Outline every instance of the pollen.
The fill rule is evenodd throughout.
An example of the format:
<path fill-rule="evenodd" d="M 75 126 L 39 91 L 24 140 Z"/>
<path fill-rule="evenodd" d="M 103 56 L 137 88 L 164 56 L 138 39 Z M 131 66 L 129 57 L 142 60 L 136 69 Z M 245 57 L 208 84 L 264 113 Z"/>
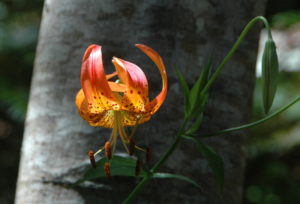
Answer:
<path fill-rule="evenodd" d="M 108 178 L 111 178 L 111 175 L 110 164 L 111 163 L 107 162 L 104 164 L 104 169 L 105 173 Z"/>
<path fill-rule="evenodd" d="M 96 168 L 96 163 L 94 155 L 94 153 L 91 149 L 88 153 L 91 164 L 93 168 Z"/>

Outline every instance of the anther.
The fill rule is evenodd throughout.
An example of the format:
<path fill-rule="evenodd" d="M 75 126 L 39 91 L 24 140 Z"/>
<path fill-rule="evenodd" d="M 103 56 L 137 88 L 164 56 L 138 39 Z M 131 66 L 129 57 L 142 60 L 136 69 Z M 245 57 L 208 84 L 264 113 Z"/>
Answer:
<path fill-rule="evenodd" d="M 132 138 L 130 139 L 129 150 L 129 155 L 132 156 L 134 154 L 135 144 L 134 140 Z"/>
<path fill-rule="evenodd" d="M 104 167 L 104 169 L 105 173 L 108 178 L 111 178 L 110 164 L 109 162 L 105 162 Z"/>
<path fill-rule="evenodd" d="M 104 149 L 105 147 L 105 153 L 106 157 L 110 160 L 112 157 L 111 146 L 109 141 L 108 140 L 105 144 Z"/>
<path fill-rule="evenodd" d="M 96 168 L 96 163 L 94 155 L 94 153 L 91 149 L 88 153 L 89 158 L 92 166 L 94 168 Z"/>
<path fill-rule="evenodd" d="M 141 167 L 141 163 L 139 159 L 136 161 L 135 174 L 135 176 L 139 176 L 140 175 Z"/>
<path fill-rule="evenodd" d="M 149 147 L 146 147 L 146 161 L 149 162 L 152 158 L 152 156 L 151 151 Z"/>

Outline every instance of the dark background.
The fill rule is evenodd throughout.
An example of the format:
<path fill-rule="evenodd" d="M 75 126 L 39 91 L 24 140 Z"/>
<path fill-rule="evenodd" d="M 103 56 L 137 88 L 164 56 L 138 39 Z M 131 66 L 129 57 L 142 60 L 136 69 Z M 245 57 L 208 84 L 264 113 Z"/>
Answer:
<path fill-rule="evenodd" d="M 2 0 L 0 3 L 0 62 L 1 66 L 0 73 L 0 173 L 1 177 L 0 182 L 0 204 L 4 204 L 13 203 L 16 183 L 24 123 L 33 65 L 43 2 L 42 0 Z M 250 131 L 248 150 L 248 158 L 245 179 L 245 190 L 244 203 L 275 204 L 283 203 L 288 204 L 300 203 L 300 144 L 295 143 L 282 147 L 281 144 L 286 140 L 284 136 L 292 133 L 289 133 L 300 125 L 297 121 L 300 121 L 300 107 L 295 107 L 274 120 L 267 123 Z M 268 2 L 266 15 L 271 22 L 274 28 L 288 29 L 295 24 L 300 22 L 300 0 L 274 0 Z M 280 98 L 290 98 L 300 93 L 297 89 L 300 85 L 300 72 L 282 72 L 280 78 L 280 92 L 276 98 L 278 108 L 281 102 L 287 104 L 286 100 L 280 100 Z M 262 116 L 261 111 L 261 107 L 254 105 L 254 110 L 253 119 L 258 118 Z M 256 89 L 256 96 L 253 103 L 259 99 L 259 91 Z M 258 78 L 257 87 L 261 84 Z"/>

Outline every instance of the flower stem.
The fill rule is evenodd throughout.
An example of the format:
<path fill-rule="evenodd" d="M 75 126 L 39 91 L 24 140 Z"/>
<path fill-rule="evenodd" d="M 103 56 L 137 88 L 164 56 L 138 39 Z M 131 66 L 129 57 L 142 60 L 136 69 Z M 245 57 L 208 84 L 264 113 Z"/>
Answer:
<path fill-rule="evenodd" d="M 138 194 L 143 187 L 149 182 L 153 175 L 161 166 L 170 156 L 176 148 L 178 145 L 183 135 L 186 125 L 188 121 L 186 118 L 180 127 L 175 139 L 175 140 L 171 146 L 160 160 L 155 164 L 153 168 L 150 169 L 150 173 L 145 177 L 143 178 L 129 195 L 123 203 L 123 204 L 127 204 L 131 202 Z"/>
<path fill-rule="evenodd" d="M 144 177 L 138 184 L 134 189 L 129 195 L 126 199 L 127 200 L 123 201 L 123 204 L 127 204 L 131 203 L 136 196 L 140 191 L 150 180 L 151 176 L 147 177 Z"/>
<path fill-rule="evenodd" d="M 206 85 L 203 89 L 201 93 L 206 93 L 209 89 L 218 76 L 222 70 L 223 68 L 231 58 L 248 32 L 258 20 L 263 21 L 263 22 L 265 26 L 268 31 L 268 36 L 271 40 L 272 39 L 271 30 L 270 32 L 270 27 L 266 19 L 262 16 L 258 16 L 254 18 L 245 26 L 245 27 L 240 35 L 238 39 L 235 43 L 231 49 L 225 57 L 221 63 L 217 68 Z"/>
<path fill-rule="evenodd" d="M 269 120 L 278 115 L 289 108 L 290 107 L 299 101 L 300 101 L 300 96 L 299 96 L 291 102 L 285 106 L 281 108 L 269 115 L 259 120 L 240 126 L 226 129 L 218 131 L 214 133 L 212 133 L 201 135 L 188 135 L 191 136 L 208 137 L 217 136 L 223 134 L 240 130 L 256 126 Z"/>

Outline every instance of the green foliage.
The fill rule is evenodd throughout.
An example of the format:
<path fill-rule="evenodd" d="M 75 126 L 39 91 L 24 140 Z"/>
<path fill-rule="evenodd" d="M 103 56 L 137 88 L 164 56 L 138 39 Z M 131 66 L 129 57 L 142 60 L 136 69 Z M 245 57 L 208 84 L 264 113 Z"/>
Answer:
<path fill-rule="evenodd" d="M 197 115 L 201 112 L 203 111 L 205 102 L 202 101 L 206 98 L 208 93 L 203 93 L 202 91 L 206 85 L 209 79 L 211 68 L 212 70 L 212 66 L 211 59 L 204 67 L 199 76 L 196 82 L 193 86 L 190 92 L 190 96 L 191 116 L 193 119 L 193 116 Z"/>
<path fill-rule="evenodd" d="M 190 92 L 187 82 L 182 74 L 179 69 L 175 69 L 177 76 L 183 92 L 184 94 L 184 109 L 185 117 L 188 117 L 190 110 L 190 102 L 189 95 L 190 97 Z"/>
<path fill-rule="evenodd" d="M 191 179 L 187 177 L 180 175 L 176 174 L 164 173 L 155 173 L 153 176 L 153 178 L 161 178 L 159 179 L 166 178 L 171 178 L 181 180 L 187 182 L 191 184 L 197 188 L 202 189 L 202 187 L 201 186 Z"/>
<path fill-rule="evenodd" d="M 298 23 L 300 23 L 300 11 L 296 11 L 290 10 L 292 11 L 282 12 L 278 13 L 272 16 L 271 19 L 271 25 L 274 27 L 280 28 L 285 29 L 283 28 L 288 28 Z"/>
<path fill-rule="evenodd" d="M 122 155 L 114 155 L 112 159 L 110 161 L 110 166 L 111 176 L 121 176 L 136 177 L 135 173 L 136 167 L 136 160 L 129 156 Z M 105 178 L 106 174 L 104 168 L 104 164 L 108 161 L 107 158 L 103 157 L 98 161 L 96 163 L 96 168 L 89 167 L 86 171 L 82 179 L 78 180 L 77 182 L 73 184 L 73 186 L 77 185 L 85 181 L 89 180 L 93 180 L 99 178 Z M 162 173 L 158 172 L 152 173 L 142 168 L 140 173 L 137 177 L 149 177 L 159 179 L 165 179 L 169 178 L 181 180 L 187 182 L 191 184 L 197 188 L 201 188 L 201 186 L 196 183 L 196 182 L 189 178 L 181 175 L 166 173 Z"/>
<path fill-rule="evenodd" d="M 186 80 L 182 74 L 179 70 L 180 69 L 176 69 L 176 73 L 183 92 L 184 94 L 184 106 L 185 118 L 189 120 L 191 119 L 195 119 L 199 121 L 198 117 L 201 115 L 205 107 L 208 97 L 208 93 L 206 92 L 201 93 L 203 89 L 206 85 L 209 79 L 210 74 L 212 67 L 211 61 L 208 61 L 210 62 L 206 64 L 201 71 L 197 80 L 194 84 L 191 89 L 190 89 Z"/>
<path fill-rule="evenodd" d="M 222 188 L 223 188 L 224 180 L 224 163 L 222 157 L 215 152 L 211 147 L 197 139 L 193 137 L 188 136 L 184 136 L 184 138 L 193 141 L 196 145 L 198 150 L 204 157 L 208 162 L 209 166 L 211 169 L 217 181 L 221 187 Z"/>
<path fill-rule="evenodd" d="M 0 62 L 1 66 L 0 73 L 0 108 L 7 113 L 7 115 L 15 121 L 22 122 L 25 118 L 31 76 L 38 32 L 39 22 L 40 24 L 41 9 L 43 2 L 42 0 L 34 0 L 30 1 L 20 0 L 5 0 L 0 2 Z"/>
<path fill-rule="evenodd" d="M 114 155 L 112 159 L 110 161 L 110 165 L 111 175 L 114 176 L 135 176 L 135 174 L 136 160 L 128 156 L 122 156 Z M 97 178 L 106 177 L 106 175 L 104 169 L 104 165 L 106 161 L 107 163 L 107 158 L 103 157 L 98 161 L 96 163 L 96 168 L 89 167 L 81 180 L 77 181 L 76 184 L 83 182 L 87 180 L 92 180 Z M 144 176 L 147 174 L 146 173 L 143 169 L 140 174 L 140 176 Z"/>
<path fill-rule="evenodd" d="M 297 169 L 297 162 L 291 162 L 291 158 L 297 158 L 300 151 L 299 147 L 291 150 L 287 153 L 280 155 L 269 154 L 267 153 L 259 157 L 254 158 L 248 161 L 248 170 L 246 174 L 245 201 L 244 203 L 249 204 L 277 204 L 275 203 L 282 204 L 291 204 L 298 203 L 300 199 L 300 187 L 299 172 L 295 169 Z"/>

